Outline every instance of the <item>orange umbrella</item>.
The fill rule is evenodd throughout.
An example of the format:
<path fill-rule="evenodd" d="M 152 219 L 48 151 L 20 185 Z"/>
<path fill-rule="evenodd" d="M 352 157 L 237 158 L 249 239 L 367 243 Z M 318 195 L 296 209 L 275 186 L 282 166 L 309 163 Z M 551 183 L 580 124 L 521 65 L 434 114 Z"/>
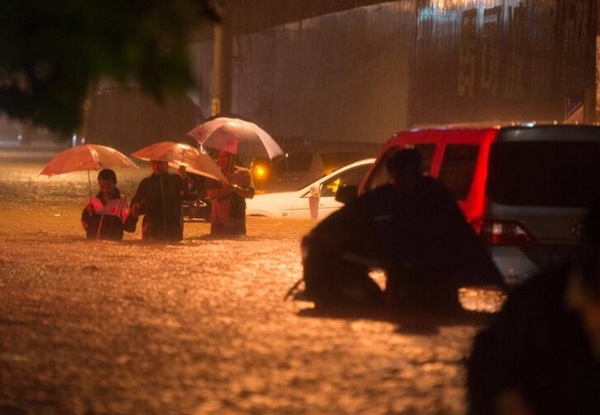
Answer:
<path fill-rule="evenodd" d="M 118 167 L 139 168 L 134 162 L 122 153 L 113 148 L 100 145 L 90 144 L 83 144 L 68 149 L 55 156 L 43 169 L 40 174 L 51 176 L 75 171 L 96 170 L 112 167 Z"/>
<path fill-rule="evenodd" d="M 98 170 L 106 168 L 115 167 L 139 168 L 134 162 L 122 153 L 115 149 L 110 147 L 94 144 L 82 144 L 63 151 L 50 160 L 40 173 L 40 175 L 52 176 L 77 171 L 88 171 L 88 179 L 91 197 L 92 192 L 91 187 L 90 170 Z"/>
<path fill-rule="evenodd" d="M 198 149 L 189 145 L 185 144 L 168 141 L 164 141 L 149 145 L 132 153 L 134 157 L 147 161 L 156 160 L 168 162 L 170 166 L 176 169 L 182 166 L 186 168 L 186 171 L 222 181 L 227 182 L 225 176 L 212 158 L 206 154 L 201 153 Z"/>

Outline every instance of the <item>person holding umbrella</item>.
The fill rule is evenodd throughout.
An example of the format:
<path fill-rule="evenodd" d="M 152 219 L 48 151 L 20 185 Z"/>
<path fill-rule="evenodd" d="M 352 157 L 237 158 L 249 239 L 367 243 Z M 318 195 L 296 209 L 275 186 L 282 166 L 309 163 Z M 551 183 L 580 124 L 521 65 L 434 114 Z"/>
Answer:
<path fill-rule="evenodd" d="M 127 203 L 126 198 L 122 196 L 119 190 L 116 186 L 117 182 L 117 177 L 115 172 L 110 169 L 102 169 L 97 176 L 99 190 L 98 194 L 90 199 L 88 203 L 82 211 L 81 221 L 86 234 L 87 239 L 103 239 L 122 240 L 124 231 L 133 232 L 137 221 L 130 214 L 129 207 Z"/>
<path fill-rule="evenodd" d="M 222 149 L 218 154 L 217 163 L 226 178 L 228 182 L 219 181 L 208 179 L 206 185 L 207 196 L 211 199 L 211 235 L 246 235 L 246 230 L 245 214 L 246 206 L 245 199 L 254 197 L 255 190 L 250 170 L 234 164 L 235 159 L 235 155 Z"/>
<path fill-rule="evenodd" d="M 46 175 L 50 177 L 78 171 L 87 171 L 89 192 L 89 201 L 82 213 L 81 222 L 88 239 L 114 239 L 119 240 L 123 238 L 123 230 L 135 232 L 135 219 L 129 215 L 129 209 L 125 200 L 116 187 L 117 180 L 115 172 L 108 167 L 139 168 L 136 164 L 125 155 L 114 148 L 96 144 L 85 143 L 67 149 L 54 156 L 44 167 L 39 175 Z M 101 170 L 97 178 L 100 191 L 94 198 L 92 194 L 90 170 Z"/>
<path fill-rule="evenodd" d="M 217 163 L 226 177 L 226 181 L 210 181 L 207 185 L 207 194 L 211 201 L 211 235 L 227 234 L 232 235 L 246 235 L 245 219 L 246 198 L 253 198 L 255 191 L 251 171 L 234 164 L 235 157 L 241 155 L 247 156 L 262 157 L 270 159 L 283 154 L 283 150 L 272 137 L 255 123 L 237 118 L 218 116 L 204 122 L 191 130 L 187 134 L 201 145 L 219 151 Z"/>
<path fill-rule="evenodd" d="M 141 181 L 131 203 L 131 213 L 134 218 L 144 215 L 142 226 L 142 239 L 149 239 L 179 241 L 183 239 L 183 224 L 181 208 L 181 201 L 187 197 L 187 188 L 186 183 L 188 179 L 185 167 L 179 167 L 179 175 L 168 173 L 168 161 L 150 160 L 152 174 Z"/>

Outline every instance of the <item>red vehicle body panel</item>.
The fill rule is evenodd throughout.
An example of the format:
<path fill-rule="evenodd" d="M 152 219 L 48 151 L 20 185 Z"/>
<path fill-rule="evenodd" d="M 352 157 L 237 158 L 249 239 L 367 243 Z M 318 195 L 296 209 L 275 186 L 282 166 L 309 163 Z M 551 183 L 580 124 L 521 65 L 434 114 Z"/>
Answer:
<path fill-rule="evenodd" d="M 479 151 L 473 179 L 470 190 L 466 199 L 457 201 L 459 205 L 469 222 L 481 217 L 484 211 L 485 201 L 485 185 L 487 177 L 488 164 L 488 157 L 491 145 L 500 129 L 491 127 L 485 128 L 462 128 L 450 127 L 444 128 L 409 130 L 399 132 L 392 135 L 382 147 L 376 161 L 363 180 L 359 189 L 359 194 L 363 193 L 366 185 L 383 155 L 392 148 L 404 148 L 411 145 L 424 144 L 433 144 L 435 149 L 429 173 L 431 177 L 438 177 L 445 150 L 448 144 L 474 144 L 479 146 Z"/>

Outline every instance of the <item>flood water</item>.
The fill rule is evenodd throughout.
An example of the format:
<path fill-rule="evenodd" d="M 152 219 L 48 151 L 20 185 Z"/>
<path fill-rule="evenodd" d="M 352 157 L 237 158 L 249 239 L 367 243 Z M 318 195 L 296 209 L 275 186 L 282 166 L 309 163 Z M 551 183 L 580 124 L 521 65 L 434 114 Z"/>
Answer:
<path fill-rule="evenodd" d="M 87 173 L 79 172 L 49 178 L 37 175 L 55 150 L 44 149 L 28 152 L 0 148 L 0 206 L 0 414 L 81 415 L 159 414 L 176 415 L 229 414 L 464 414 L 464 362 L 471 340 L 481 323 L 445 321 L 429 331 L 380 319 L 307 316 L 301 310 L 311 305 L 283 300 L 288 289 L 302 276 L 299 239 L 315 225 L 313 221 L 248 218 L 248 237 L 233 239 L 209 239 L 209 224 L 186 222 L 183 242 L 170 244 L 142 243 L 139 231 L 119 242 L 85 240 L 78 218 L 89 194 Z M 117 170 L 121 192 L 131 197 L 140 179 L 151 172 L 146 164 L 139 170 Z"/>

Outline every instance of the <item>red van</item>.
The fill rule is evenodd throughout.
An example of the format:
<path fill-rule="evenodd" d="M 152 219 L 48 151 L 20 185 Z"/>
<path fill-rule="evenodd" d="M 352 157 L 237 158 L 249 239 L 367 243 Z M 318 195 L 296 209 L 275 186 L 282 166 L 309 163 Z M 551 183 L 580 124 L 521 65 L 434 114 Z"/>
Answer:
<path fill-rule="evenodd" d="M 544 269 L 571 259 L 577 249 L 581 232 L 581 219 L 591 205 L 600 203 L 600 127 L 587 125 L 529 125 L 480 128 L 446 127 L 409 130 L 396 133 L 383 145 L 375 163 L 366 175 L 358 190 L 358 195 L 388 182 L 386 162 L 399 148 L 416 148 L 422 154 L 425 174 L 438 178 L 452 191 L 466 217 L 489 248 L 493 258 L 509 284 L 519 283 Z"/>

